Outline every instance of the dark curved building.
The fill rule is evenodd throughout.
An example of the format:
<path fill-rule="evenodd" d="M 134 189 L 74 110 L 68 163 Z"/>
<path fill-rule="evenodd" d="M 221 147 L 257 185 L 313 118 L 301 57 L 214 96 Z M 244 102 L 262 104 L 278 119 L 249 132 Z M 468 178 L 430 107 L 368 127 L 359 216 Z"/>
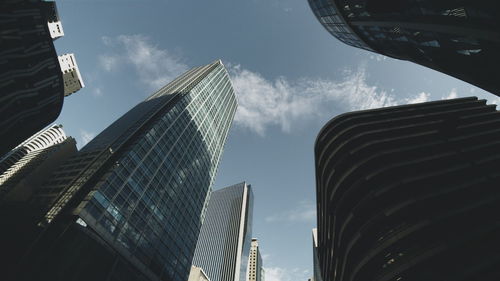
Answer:
<path fill-rule="evenodd" d="M 52 41 L 64 35 L 57 11 L 56 2 L 37 0 L 2 0 L 0 4 L 0 137 L 0 157 L 36 133 L 56 120 L 60 113 L 63 105 L 64 97 L 73 93 L 84 86 L 74 56 L 70 54 L 58 57 Z M 64 61 L 72 60 L 68 63 Z"/>
<path fill-rule="evenodd" d="M 315 147 L 318 225 L 318 257 L 323 280 L 334 281 L 417 281 L 500 280 L 500 185 L 500 115 L 493 105 L 486 105 L 486 101 L 471 97 L 347 113 L 336 117 L 326 124 L 318 136 Z"/>
<path fill-rule="evenodd" d="M 322 0 L 308 0 L 312 10 L 322 25 L 334 36 L 341 41 L 349 45 L 382 54 L 394 58 L 411 61 L 432 68 L 470 83 L 500 96 L 500 88 L 495 70 L 500 63 L 500 1 L 482 0 Z"/>

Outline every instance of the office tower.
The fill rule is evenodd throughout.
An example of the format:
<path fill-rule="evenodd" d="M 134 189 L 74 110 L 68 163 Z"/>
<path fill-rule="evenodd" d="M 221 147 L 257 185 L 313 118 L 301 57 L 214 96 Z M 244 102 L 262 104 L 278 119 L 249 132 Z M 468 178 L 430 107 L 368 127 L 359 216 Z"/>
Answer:
<path fill-rule="evenodd" d="M 256 238 L 252 238 L 251 246 L 250 251 L 249 265 L 248 272 L 248 281 L 263 281 L 263 263 L 262 258 L 260 252 L 258 240 Z"/>
<path fill-rule="evenodd" d="M 370 0 L 308 0 L 311 8 L 318 20 L 331 34 L 344 43 L 349 45 L 385 55 L 394 58 L 411 61 L 442 72 L 475 85 L 500 96 L 500 86 L 497 82 L 496 68 L 500 61 L 500 55 L 498 51 L 500 47 L 500 5 L 499 1 L 481 0 L 474 1 L 470 0 L 459 1 L 441 0 L 397 0 L 380 1 Z"/>
<path fill-rule="evenodd" d="M 312 230 L 313 250 L 313 278 L 311 278 L 315 281 L 322 281 L 320 265 L 319 266 L 318 253 L 318 244 L 317 231 L 317 227 Z"/>
<path fill-rule="evenodd" d="M 499 169 L 500 161 L 500 116 L 494 105 L 486 105 L 486 101 L 471 97 L 347 113 L 335 117 L 324 126 L 317 137 L 315 148 L 318 224 L 318 256 L 323 280 L 427 280 L 499 280 L 500 276 L 500 227 L 498 216 L 500 209 Z"/>
<path fill-rule="evenodd" d="M 189 276 L 188 281 L 210 281 L 206 274 L 201 267 L 191 266 L 191 270 Z"/>
<path fill-rule="evenodd" d="M 253 204 L 253 194 L 250 186 L 244 182 L 234 185 L 212 192 L 204 222 L 201 229 L 192 263 L 194 266 L 201 267 L 206 273 L 210 280 L 225 281 L 246 281 L 248 260 L 250 249 L 251 239 Z"/>
<path fill-rule="evenodd" d="M 21 202 L 29 200 L 36 188 L 43 183 L 54 170 L 65 160 L 77 152 L 76 143 L 74 139 L 65 135 L 61 125 L 54 125 L 36 134 L 8 153 L 4 157 L 0 158 L 0 205 L 6 202 Z"/>
<path fill-rule="evenodd" d="M 51 173 L 57 169 L 59 165 L 77 152 L 76 143 L 74 139 L 65 135 L 61 125 L 53 125 L 35 135 L 5 155 L 0 161 L 0 220 L 2 224 L 2 230 L 0 234 L 0 259 L 4 268 L 8 268 L 11 261 L 19 259 L 32 241 L 32 233 L 37 233 L 36 220 L 41 211 L 29 203 L 33 195 L 43 182 L 47 180 Z M 4 279 L 4 273 L 0 279 Z"/>
<path fill-rule="evenodd" d="M 202 221 L 203 210 L 207 202 L 228 133 L 237 105 L 229 75 L 220 60 L 208 65 L 191 69 L 133 108 L 102 132 L 59 168 L 39 190 L 32 203 L 48 210 L 39 224 L 43 227 L 43 233 L 21 263 L 21 273 L 15 276 L 17 280 L 30 280 L 36 277 L 49 280 L 61 275 L 66 280 L 157 280 L 184 281 L 188 279 L 193 255 Z"/>
<path fill-rule="evenodd" d="M 61 66 L 52 41 L 64 35 L 55 2 L 36 0 L 3 0 L 0 4 L 0 24 L 2 31 L 0 35 L 1 46 L 0 59 L 0 90 L 2 94 L 0 102 L 0 136 L 2 140 L 0 148 L 0 157 L 54 121 L 60 114 L 65 96 L 77 89 L 77 85 L 84 86 L 75 61 L 72 71 L 61 71 L 66 66 Z M 66 89 L 65 84 L 74 86 Z M 69 59 L 74 62 L 74 56 Z M 62 55 L 61 60 L 67 58 Z"/>

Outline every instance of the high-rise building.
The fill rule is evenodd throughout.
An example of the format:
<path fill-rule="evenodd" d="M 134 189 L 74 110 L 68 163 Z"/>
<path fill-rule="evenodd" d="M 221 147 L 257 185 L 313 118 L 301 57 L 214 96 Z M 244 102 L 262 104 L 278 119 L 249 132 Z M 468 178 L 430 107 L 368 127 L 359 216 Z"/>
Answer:
<path fill-rule="evenodd" d="M 321 272 L 319 264 L 318 255 L 318 243 L 317 232 L 317 228 L 315 228 L 312 230 L 313 250 L 313 278 L 311 278 L 315 281 L 322 281 Z"/>
<path fill-rule="evenodd" d="M 474 1 L 470 0 L 459 1 L 447 0 L 387 0 L 383 1 L 369 0 L 308 0 L 313 12 L 323 26 L 334 36 L 341 41 L 349 45 L 385 55 L 394 58 L 411 61 L 442 72 L 473 84 L 500 96 L 500 88 L 495 71 L 491 71 L 500 63 L 500 55 L 498 51 L 500 44 L 500 7 L 499 1 L 481 0 Z"/>
<path fill-rule="evenodd" d="M 37 216 L 41 214 L 39 209 L 30 204 L 33 195 L 42 184 L 58 166 L 77 152 L 76 141 L 72 138 L 65 135 L 61 125 L 53 125 L 35 135 L 5 155 L 0 161 L 0 220 L 2 224 L 2 230 L 0 234 L 0 259 L 5 268 L 9 268 L 10 262 L 19 259 L 32 241 L 32 233 L 37 233 Z M 6 278 L 2 273 L 1 279 Z"/>
<path fill-rule="evenodd" d="M 56 168 L 65 160 L 77 152 L 76 141 L 72 138 L 65 135 L 61 125 L 54 125 L 36 134 L 8 153 L 4 157 L 0 158 L 0 205 L 5 201 L 11 202 L 28 201 L 36 188 L 41 185 Z"/>
<path fill-rule="evenodd" d="M 252 223 L 253 203 L 253 194 L 250 185 L 244 182 L 212 192 L 207 210 L 206 217 L 200 232 L 192 265 L 203 268 L 210 280 L 225 281 L 246 281 L 249 252 L 250 252 Z"/>
<path fill-rule="evenodd" d="M 1 46 L 0 59 L 0 90 L 1 94 L 0 103 L 0 137 L 2 145 L 0 147 L 0 157 L 54 121 L 59 115 L 62 108 L 64 97 L 84 86 L 82 79 L 75 61 L 74 57 L 62 56 L 58 57 L 52 41 L 64 35 L 55 2 L 38 0 L 2 0 L 0 4 L 0 24 L 2 31 L 0 35 Z M 67 58 L 73 62 L 72 68 L 63 71 L 67 64 L 60 64 Z"/>
<path fill-rule="evenodd" d="M 21 264 L 22 271 L 16 276 L 16 280 L 30 280 L 35 277 L 49 281 L 61 275 L 64 280 L 155 280 L 184 281 L 188 279 L 193 255 L 206 206 L 231 123 L 237 106 L 234 92 L 228 74 L 220 60 L 208 65 L 191 69 L 136 106 L 107 128 L 78 152 L 75 156 L 65 162 L 37 192 L 32 203 L 47 210 L 40 224 L 43 228 L 42 234 Z"/>
<path fill-rule="evenodd" d="M 249 261 L 248 274 L 248 281 L 263 281 L 264 275 L 263 263 L 259 247 L 258 239 L 254 238 L 253 237 L 251 244 Z"/>
<path fill-rule="evenodd" d="M 493 105 L 486 105 L 486 101 L 471 97 L 347 113 L 335 117 L 324 126 L 317 137 L 315 148 L 318 226 L 318 256 L 323 280 L 341 281 L 382 280 L 500 280 L 500 226 L 498 214 L 500 210 L 499 168 L 500 162 L 500 115 Z"/>

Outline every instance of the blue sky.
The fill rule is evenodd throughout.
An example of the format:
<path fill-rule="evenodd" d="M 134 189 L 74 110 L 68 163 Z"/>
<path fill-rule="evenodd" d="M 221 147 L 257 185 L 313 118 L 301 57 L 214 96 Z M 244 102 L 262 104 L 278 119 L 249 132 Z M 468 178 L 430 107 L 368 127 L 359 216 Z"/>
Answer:
<path fill-rule="evenodd" d="M 255 195 L 253 236 L 259 238 L 265 264 L 267 281 L 280 281 L 305 280 L 311 276 L 312 265 L 311 230 L 315 225 L 315 188 L 313 148 L 316 135 L 325 122 L 337 115 L 347 111 L 438 99 L 475 95 L 495 103 L 500 102 L 497 97 L 451 77 L 408 62 L 399 61 L 344 45 L 328 34 L 314 17 L 305 0 L 84 0 L 58 0 L 58 6 L 63 25 L 65 36 L 55 42 L 58 53 L 75 53 L 86 87 L 65 100 L 63 111 L 57 122 L 63 124 L 67 134 L 76 138 L 80 147 L 137 103 L 190 67 L 207 64 L 221 57 L 230 73 L 240 103 L 220 166 L 215 188 L 225 187 L 245 180 L 253 185 Z"/>

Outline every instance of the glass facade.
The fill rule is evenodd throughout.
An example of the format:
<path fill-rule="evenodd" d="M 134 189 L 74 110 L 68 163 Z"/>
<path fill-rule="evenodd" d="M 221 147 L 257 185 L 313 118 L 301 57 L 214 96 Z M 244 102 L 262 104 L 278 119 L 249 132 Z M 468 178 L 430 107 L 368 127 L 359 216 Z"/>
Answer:
<path fill-rule="evenodd" d="M 85 229 L 92 231 L 109 246 L 137 268 L 150 280 L 187 281 L 195 247 L 212 185 L 214 181 L 224 144 L 237 107 L 235 96 L 228 74 L 222 63 L 218 61 L 209 65 L 192 69 L 169 84 L 127 113 L 85 146 L 73 160 L 67 162 L 39 192 L 38 199 L 52 206 L 45 217 L 45 225 L 58 224 L 62 214 L 70 212 L 77 216 L 72 219 Z"/>
<path fill-rule="evenodd" d="M 247 280 L 247 270 L 249 259 L 251 243 L 253 203 L 253 194 L 250 186 L 244 182 L 239 184 L 227 187 L 213 192 L 208 206 L 206 219 L 200 232 L 192 265 L 203 268 L 210 280 L 227 281 L 243 281 Z"/>
<path fill-rule="evenodd" d="M 310 5 L 319 21 L 337 38 L 348 45 L 380 53 L 395 58 L 412 61 L 448 74 L 500 95 L 500 87 L 497 86 L 495 74 L 491 72 L 500 62 L 498 51 L 500 44 L 500 4 L 495 1 L 481 0 L 477 1 L 465 0 L 460 1 L 450 0 L 386 0 L 382 1 L 368 0 L 309 0 Z"/>

